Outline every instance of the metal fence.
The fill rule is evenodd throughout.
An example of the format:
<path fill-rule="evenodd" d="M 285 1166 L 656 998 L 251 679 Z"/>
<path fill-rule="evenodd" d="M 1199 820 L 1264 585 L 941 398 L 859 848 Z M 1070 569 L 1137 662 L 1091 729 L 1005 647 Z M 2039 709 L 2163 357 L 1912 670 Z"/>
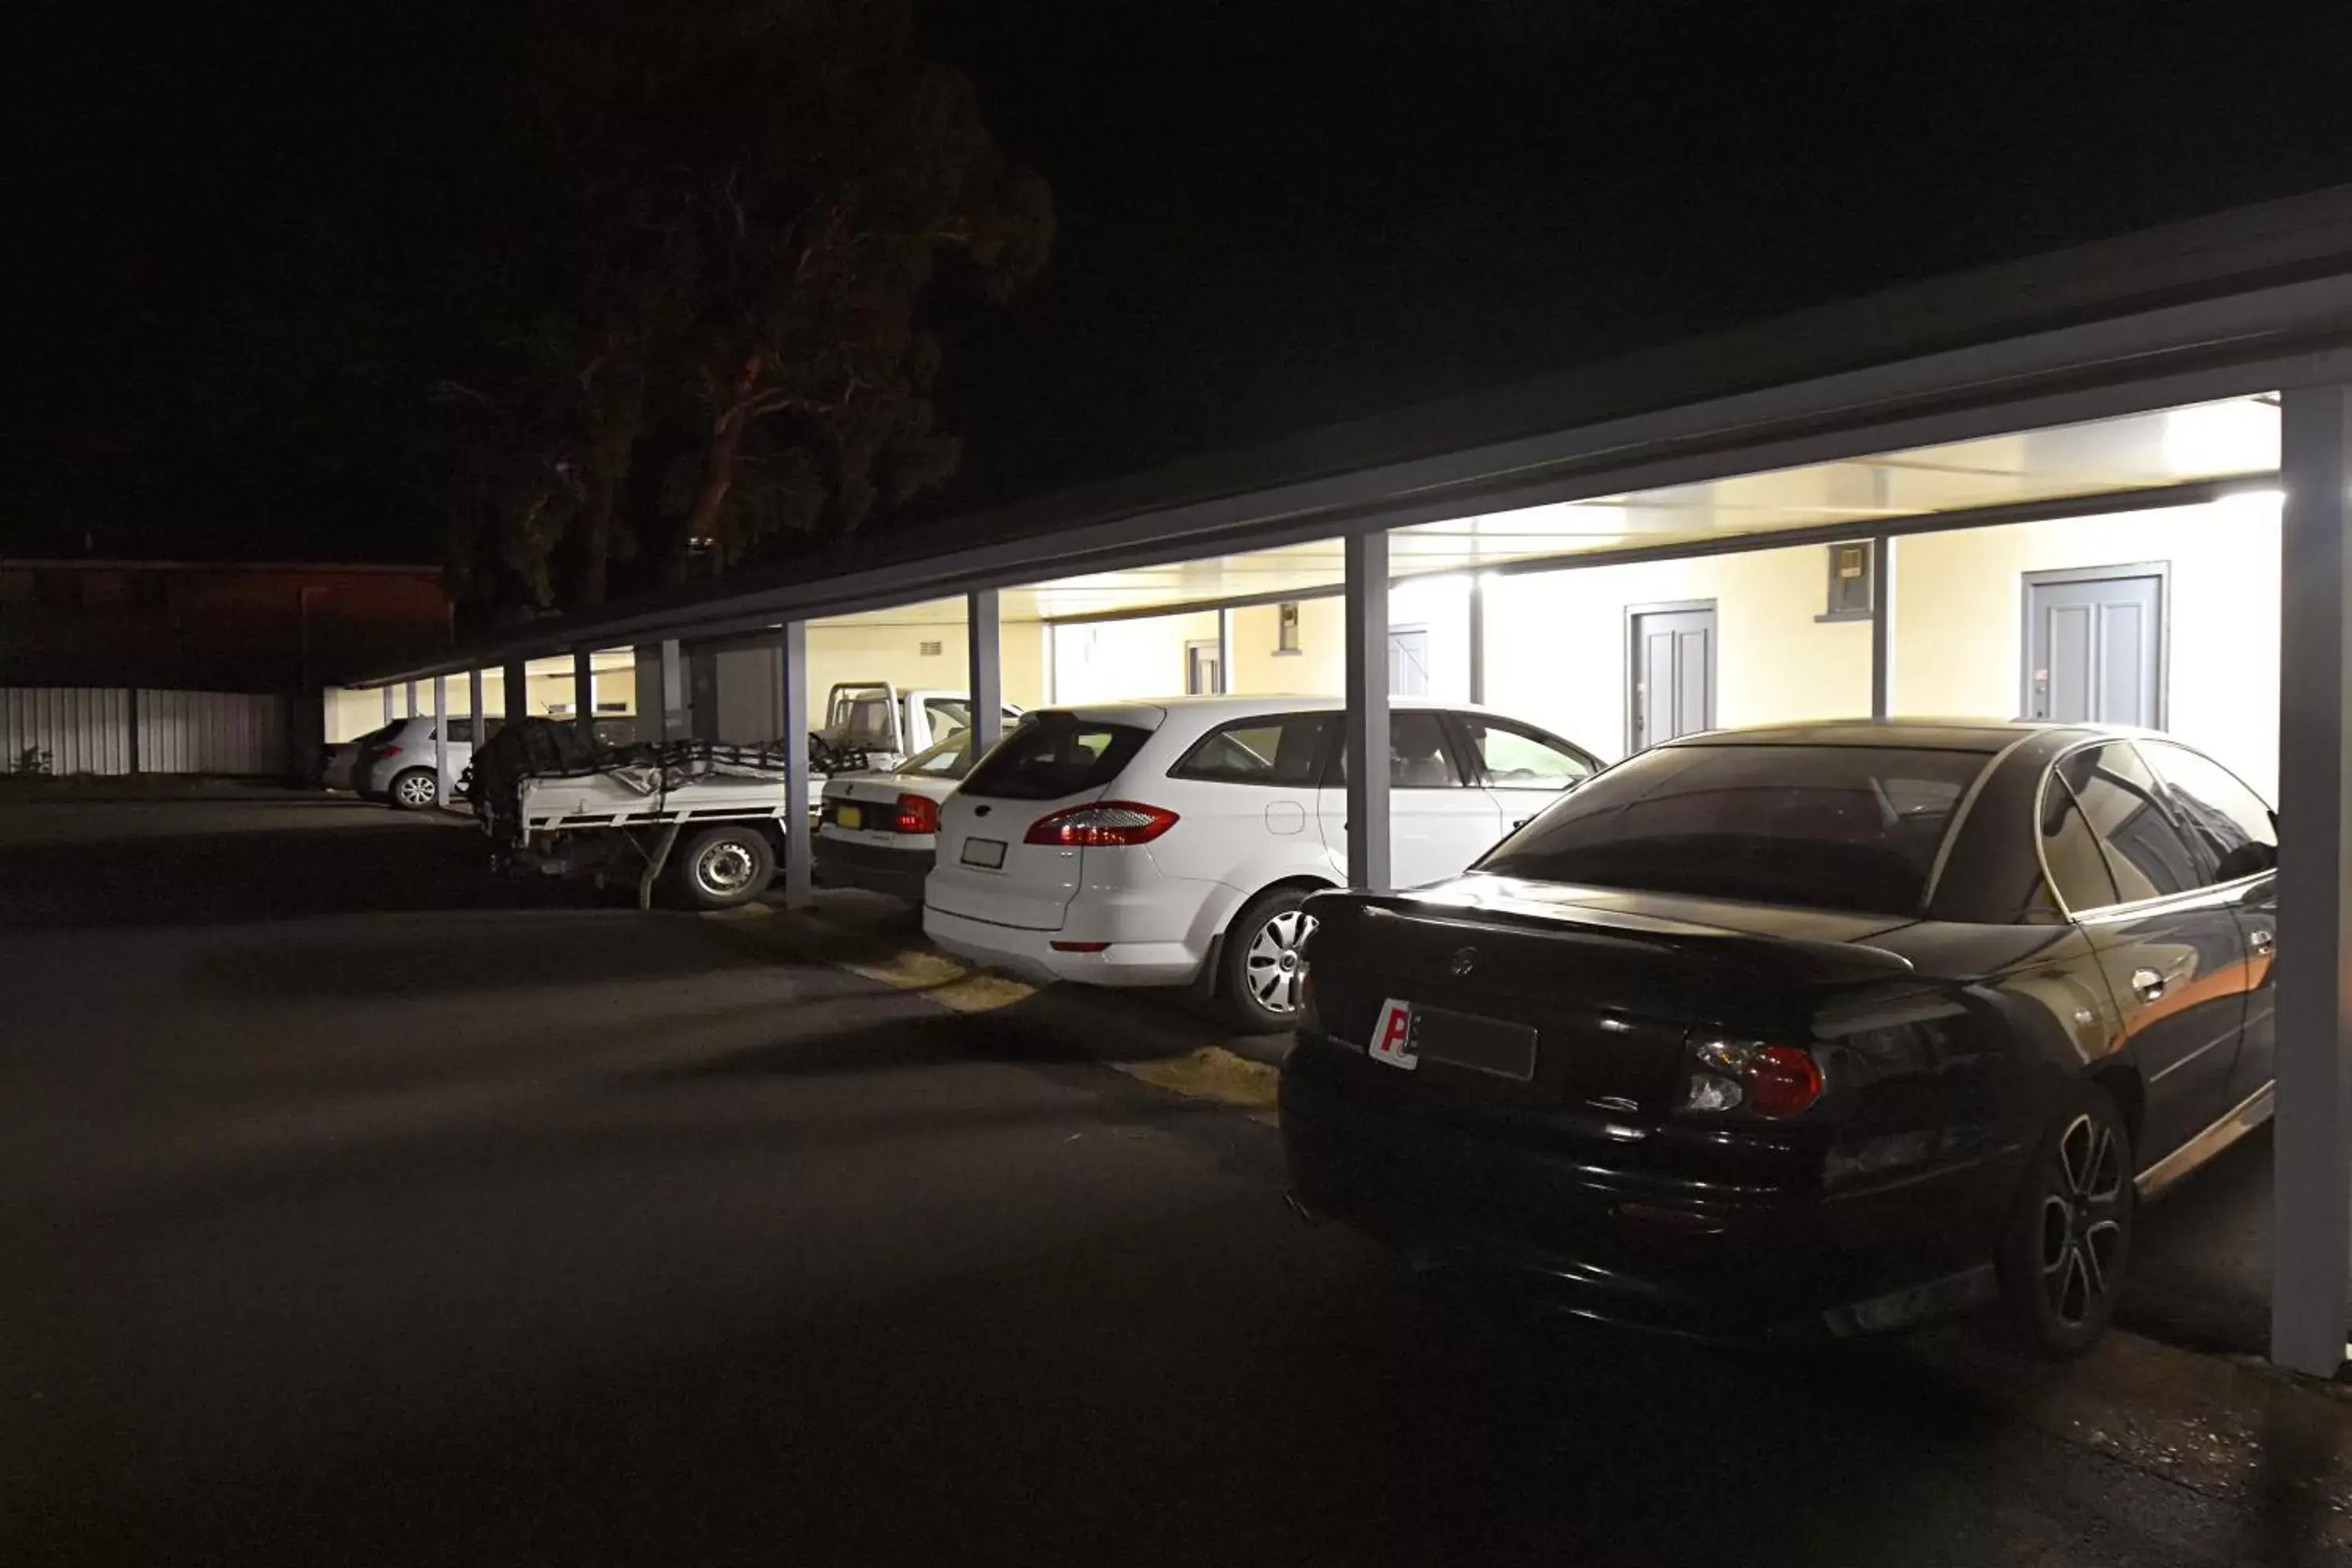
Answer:
<path fill-rule="evenodd" d="M 116 775 L 138 773 L 283 776 L 290 767 L 289 700 L 278 695 L 104 688 L 0 688 L 0 771 Z"/>

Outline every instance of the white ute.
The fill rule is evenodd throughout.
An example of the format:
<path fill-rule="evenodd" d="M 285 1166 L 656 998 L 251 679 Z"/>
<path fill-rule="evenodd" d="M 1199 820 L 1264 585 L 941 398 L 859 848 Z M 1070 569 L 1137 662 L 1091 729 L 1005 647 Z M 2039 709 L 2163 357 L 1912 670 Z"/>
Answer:
<path fill-rule="evenodd" d="M 635 886 L 641 908 L 663 884 L 688 907 L 709 910 L 731 908 L 755 900 L 772 881 L 786 833 L 785 768 L 782 750 L 687 742 L 607 750 L 593 747 L 570 724 L 534 720 L 507 727 L 490 746 L 478 752 L 469 783 L 473 808 L 490 839 L 495 868 L 530 867 L 550 875 L 587 875 Z"/>
<path fill-rule="evenodd" d="M 830 689 L 824 721 L 812 738 L 832 748 L 864 753 L 870 772 L 890 773 L 907 763 L 908 759 L 971 729 L 972 707 L 969 695 L 945 689 L 900 690 L 887 681 L 838 682 Z M 819 774 L 810 781 L 809 804 L 812 813 L 820 812 L 827 777 Z M 1003 725 L 1009 730 L 1022 716 L 1021 710 L 1009 704 L 1002 706 Z"/>
<path fill-rule="evenodd" d="M 1297 1005 L 1299 949 L 1313 924 L 1299 907 L 1312 891 L 1346 885 L 1347 828 L 1340 737 L 1345 705 L 1328 698 L 1179 699 L 1041 710 L 986 756 L 940 807 L 936 865 L 925 882 L 925 932 L 942 948 L 976 962 L 1040 977 L 1114 985 L 1209 984 L 1235 1022 L 1256 1030 L 1288 1027 Z M 1452 877 L 1601 765 L 1591 754 L 1533 725 L 1471 707 L 1398 700 L 1391 713 L 1392 880 L 1402 888 Z"/>

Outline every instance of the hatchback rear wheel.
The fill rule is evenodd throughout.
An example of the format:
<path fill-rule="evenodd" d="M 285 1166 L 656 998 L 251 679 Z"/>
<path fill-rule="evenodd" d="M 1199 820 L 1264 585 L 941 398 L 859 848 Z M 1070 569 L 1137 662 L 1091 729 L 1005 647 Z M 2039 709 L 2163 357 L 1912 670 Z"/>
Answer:
<path fill-rule="evenodd" d="M 1248 904 L 1229 926 L 1220 954 L 1220 993 L 1228 1018 L 1248 1032 L 1265 1033 L 1291 1028 L 1296 1023 L 1304 975 L 1304 946 L 1318 922 L 1301 907 L 1313 889 L 1291 887 L 1271 889 Z"/>
<path fill-rule="evenodd" d="M 429 808 L 438 803 L 438 784 L 436 773 L 431 770 L 417 768 L 404 771 L 394 778 L 387 794 L 391 804 L 402 810 L 418 810 Z"/>
<path fill-rule="evenodd" d="M 2129 1129 L 2111 1095 L 2095 1084 L 2085 1084 L 2066 1102 L 2039 1150 L 2011 1216 L 1999 1263 L 2005 1316 L 2022 1347 L 2049 1359 L 2070 1359 L 2088 1350 L 2109 1327 L 2126 1276 L 2137 1206 Z"/>

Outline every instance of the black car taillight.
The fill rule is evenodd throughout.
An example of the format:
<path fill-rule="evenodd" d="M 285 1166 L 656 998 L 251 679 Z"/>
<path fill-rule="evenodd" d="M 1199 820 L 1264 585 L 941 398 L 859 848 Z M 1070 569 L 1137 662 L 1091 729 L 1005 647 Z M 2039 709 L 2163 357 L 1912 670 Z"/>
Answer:
<path fill-rule="evenodd" d="M 1717 1037 L 1694 1037 L 1687 1045 L 1695 1062 L 1681 1108 L 1686 1111 L 1706 1114 L 1743 1111 L 1776 1121 L 1798 1115 L 1821 1100 L 1825 1086 L 1822 1068 L 1809 1051 L 1796 1047 Z"/>

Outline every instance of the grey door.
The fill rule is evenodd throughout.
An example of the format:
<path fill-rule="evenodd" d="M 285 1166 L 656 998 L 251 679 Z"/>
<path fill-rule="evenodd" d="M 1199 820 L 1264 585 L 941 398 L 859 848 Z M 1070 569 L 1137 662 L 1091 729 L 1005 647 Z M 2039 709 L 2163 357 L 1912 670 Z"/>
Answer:
<path fill-rule="evenodd" d="M 1713 728 L 1715 710 L 1713 686 L 1716 612 L 1712 607 L 1639 612 L 1632 616 L 1632 686 L 1629 701 L 1631 750 L 1639 751 L 1682 735 Z"/>
<path fill-rule="evenodd" d="M 2162 719 L 2163 576 L 2158 573 L 2137 571 L 2107 575 L 2060 574 L 2029 575 L 2026 581 L 2026 664 L 2025 716 L 2064 722 L 2108 722 L 2159 728 Z"/>
<path fill-rule="evenodd" d="M 1391 629 L 1388 635 L 1389 687 L 1391 696 L 1424 697 L 1430 694 L 1429 633 L 1426 628 Z"/>
<path fill-rule="evenodd" d="M 1188 642 L 1186 646 L 1186 691 L 1188 695 L 1211 695 L 1223 693 L 1222 645 L 1218 639 L 1202 639 Z"/>

